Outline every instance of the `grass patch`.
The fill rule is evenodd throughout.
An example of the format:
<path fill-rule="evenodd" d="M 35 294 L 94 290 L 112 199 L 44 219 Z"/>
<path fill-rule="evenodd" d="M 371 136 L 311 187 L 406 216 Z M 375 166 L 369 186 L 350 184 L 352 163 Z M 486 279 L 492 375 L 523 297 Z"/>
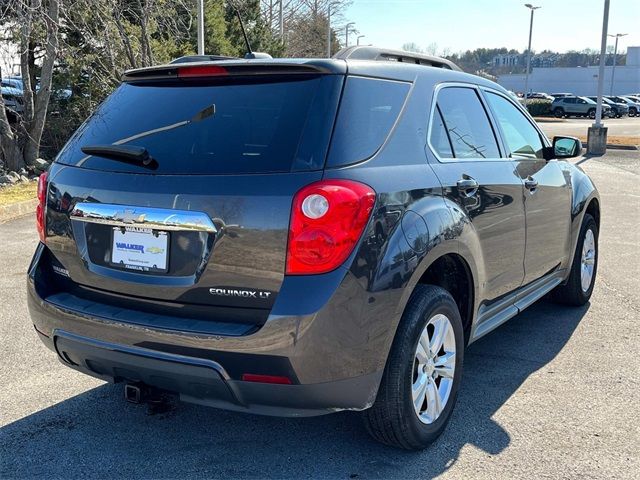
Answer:
<path fill-rule="evenodd" d="M 607 138 L 607 145 L 640 145 L 640 136 L 612 136 L 608 135 Z M 580 135 L 578 137 L 585 147 L 587 143 L 587 136 Z"/>
<path fill-rule="evenodd" d="M 22 201 L 36 198 L 37 192 L 37 181 L 31 181 L 27 183 L 20 183 L 0 188 L 0 205 L 5 206 Z"/>

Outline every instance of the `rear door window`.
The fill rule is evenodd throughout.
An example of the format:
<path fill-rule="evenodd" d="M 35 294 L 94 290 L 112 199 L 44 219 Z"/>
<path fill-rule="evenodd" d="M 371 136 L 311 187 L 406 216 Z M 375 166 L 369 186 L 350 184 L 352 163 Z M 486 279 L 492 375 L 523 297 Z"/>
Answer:
<path fill-rule="evenodd" d="M 327 167 L 332 167 L 348 165 L 369 159 L 378 151 L 387 138 L 401 111 L 410 88 L 410 84 L 403 82 L 352 76 L 347 78 L 340 106 L 331 148 L 327 162 Z"/>
<path fill-rule="evenodd" d="M 218 79 L 215 84 L 196 81 L 151 82 L 144 84 L 122 84 L 75 134 L 57 158 L 58 162 L 93 169 L 141 173 L 150 173 L 138 166 L 85 154 L 80 149 L 89 145 L 130 145 L 144 147 L 159 164 L 156 174 L 235 174 L 284 172 L 323 169 L 342 83 L 342 76 L 326 75 L 291 78 Z"/>
<path fill-rule="evenodd" d="M 445 87 L 437 94 L 437 106 L 442 116 L 442 120 L 451 143 L 455 158 L 462 159 L 480 159 L 484 158 L 491 159 L 500 158 L 500 154 L 495 136 L 488 117 L 475 89 L 463 87 Z"/>

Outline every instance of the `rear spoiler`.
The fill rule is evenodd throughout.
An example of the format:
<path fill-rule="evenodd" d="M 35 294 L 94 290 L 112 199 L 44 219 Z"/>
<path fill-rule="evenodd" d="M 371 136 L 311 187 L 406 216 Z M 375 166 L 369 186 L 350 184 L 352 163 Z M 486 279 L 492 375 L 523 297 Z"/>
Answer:
<path fill-rule="evenodd" d="M 280 75 L 319 74 L 346 74 L 346 63 L 328 60 L 319 60 L 300 63 L 265 60 L 225 60 L 217 62 L 199 62 L 177 63 L 126 71 L 122 76 L 122 81 L 128 83 L 155 80 L 161 80 L 185 78 L 197 78 L 235 76 Z"/>

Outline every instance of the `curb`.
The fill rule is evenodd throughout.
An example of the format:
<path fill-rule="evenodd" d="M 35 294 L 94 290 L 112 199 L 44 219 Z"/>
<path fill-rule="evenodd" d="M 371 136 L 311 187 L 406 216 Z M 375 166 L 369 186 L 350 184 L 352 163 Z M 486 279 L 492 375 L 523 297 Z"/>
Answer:
<path fill-rule="evenodd" d="M 0 223 L 4 223 L 8 221 L 16 219 L 34 213 L 38 203 L 38 199 L 30 199 L 4 206 L 0 206 Z"/>
<path fill-rule="evenodd" d="M 560 119 L 553 117 L 533 117 L 536 122 L 539 123 L 564 123 L 567 121 L 564 119 Z"/>
<path fill-rule="evenodd" d="M 617 150 L 636 151 L 640 150 L 640 146 L 636 145 L 613 144 L 612 144 L 606 144 L 606 148 L 608 149 Z M 587 148 L 587 143 L 586 141 L 582 142 L 582 139 L 581 141 L 583 145 L 583 148 L 586 152 Z"/>
<path fill-rule="evenodd" d="M 606 147 L 608 149 L 629 150 L 640 150 L 639 146 L 635 145 L 623 145 L 611 144 L 607 144 Z"/>

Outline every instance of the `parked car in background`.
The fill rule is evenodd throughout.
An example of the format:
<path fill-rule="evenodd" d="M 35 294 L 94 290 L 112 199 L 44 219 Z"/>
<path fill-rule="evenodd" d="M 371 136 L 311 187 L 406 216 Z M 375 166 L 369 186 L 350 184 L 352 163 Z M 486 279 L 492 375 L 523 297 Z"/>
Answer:
<path fill-rule="evenodd" d="M 560 118 L 564 117 L 577 116 L 595 118 L 597 103 L 587 97 L 575 96 L 565 96 L 556 98 L 552 103 L 551 110 L 555 117 Z M 603 104 L 603 115 L 608 116 L 611 109 L 611 106 Z"/>
<path fill-rule="evenodd" d="M 507 90 L 508 94 L 514 99 L 518 101 L 520 101 L 522 97 L 515 92 L 510 90 Z"/>
<path fill-rule="evenodd" d="M 157 66 L 125 72 L 122 84 L 79 129 L 39 181 L 36 219 L 40 240 L 28 271 L 28 305 L 37 334 L 67 367 L 107 380 L 125 383 L 127 399 L 138 402 L 155 389 L 172 392 L 186 401 L 239 411 L 286 416 L 312 416 L 346 410 L 361 411 L 368 433 L 383 443 L 407 449 L 423 449 L 440 435 L 449 421 L 461 382 L 465 348 L 553 290 L 557 302 L 581 307 L 589 301 L 596 279 L 600 215 L 598 191 L 586 173 L 566 159 L 580 155 L 583 147 L 577 138 L 556 137 L 550 142 L 527 111 L 495 82 L 465 73 L 449 60 L 371 47 L 349 47 L 330 59 L 229 60 Z"/>
<path fill-rule="evenodd" d="M 549 95 L 554 98 L 559 98 L 573 96 L 575 95 L 572 93 L 553 93 Z"/>
<path fill-rule="evenodd" d="M 627 105 L 629 109 L 628 114 L 630 117 L 634 117 L 640 115 L 640 101 L 635 100 L 630 97 L 622 96 L 605 96 L 610 100 L 617 103 L 622 103 Z"/>
<path fill-rule="evenodd" d="M 609 105 L 610 109 L 610 117 L 614 118 L 615 117 L 619 118 L 629 114 L 629 106 L 625 103 L 619 102 L 615 102 L 604 96 L 603 97 L 603 104 Z M 597 96 L 591 96 L 586 98 L 588 98 L 597 103 Z"/>
<path fill-rule="evenodd" d="M 15 88 L 9 83 L 3 79 L 1 82 L 1 94 L 4 101 L 5 107 L 8 111 L 14 114 L 22 114 L 24 111 L 24 102 L 22 90 Z"/>
<path fill-rule="evenodd" d="M 3 77 L 1 81 L 3 87 L 9 87 L 14 88 L 19 90 L 23 90 L 23 83 L 21 78 L 19 77 Z"/>
<path fill-rule="evenodd" d="M 2 79 L 3 86 L 6 82 L 7 85 L 24 92 L 24 83 L 22 77 L 16 76 L 6 77 Z M 69 99 L 72 95 L 71 89 L 67 88 L 58 88 L 52 91 L 52 97 L 59 100 L 64 100 Z M 40 80 L 38 76 L 36 79 L 36 93 L 40 88 Z"/>
<path fill-rule="evenodd" d="M 527 96 L 528 99 L 538 99 L 549 100 L 553 101 L 554 97 L 548 94 L 540 92 L 530 92 Z"/>

